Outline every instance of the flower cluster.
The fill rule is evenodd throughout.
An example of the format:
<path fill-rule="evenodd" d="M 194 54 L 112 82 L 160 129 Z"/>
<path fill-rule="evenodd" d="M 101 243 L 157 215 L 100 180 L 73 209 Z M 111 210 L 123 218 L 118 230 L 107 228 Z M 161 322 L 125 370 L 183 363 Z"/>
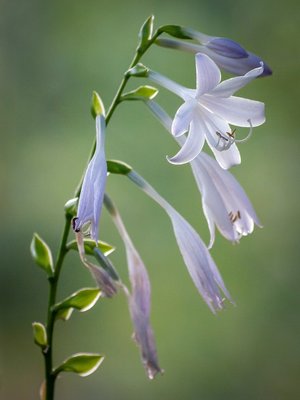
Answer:
<path fill-rule="evenodd" d="M 107 172 L 118 173 L 126 176 L 164 209 L 171 221 L 178 247 L 188 271 L 197 289 L 210 309 L 214 312 L 223 308 L 225 299 L 232 301 L 217 267 L 208 250 L 214 245 L 216 227 L 225 238 L 233 242 L 238 242 L 242 237 L 252 233 L 255 224 L 260 226 L 259 220 L 244 190 L 228 169 L 241 162 L 241 156 L 236 143 L 243 142 L 249 138 L 254 128 L 264 123 L 265 119 L 264 106 L 262 102 L 237 97 L 233 94 L 258 77 L 270 75 L 271 70 L 259 57 L 245 50 L 237 43 L 229 39 L 208 36 L 196 31 L 172 26 L 160 28 L 159 33 L 168 33 L 178 39 L 158 38 L 155 43 L 161 46 L 191 51 L 195 54 L 196 76 L 196 89 L 189 89 L 141 64 L 136 64 L 127 72 L 126 79 L 132 76 L 145 77 L 180 97 L 184 101 L 172 118 L 152 99 L 157 93 L 157 89 L 146 86 L 123 95 L 122 100 L 143 100 L 149 109 L 180 145 L 179 153 L 167 160 L 173 164 L 190 163 L 195 180 L 201 194 L 203 211 L 207 221 L 210 233 L 210 242 L 207 247 L 192 226 L 147 182 L 130 167 L 120 162 L 106 162 L 104 147 L 105 127 L 105 113 L 102 104 L 95 107 L 97 136 L 95 153 L 86 170 L 79 200 L 77 217 L 73 221 L 73 228 L 77 235 L 81 260 L 91 272 L 106 295 L 110 297 L 122 288 L 128 297 L 129 307 L 135 331 L 135 337 L 141 349 L 142 360 L 151 379 L 161 370 L 158 363 L 153 333 L 150 323 L 150 283 L 146 268 L 132 242 L 116 208 L 105 193 Z M 131 287 L 130 291 L 122 282 L 114 283 L 114 277 L 103 269 L 97 268 L 86 259 L 84 252 L 82 231 L 85 227 L 93 240 L 97 241 L 99 220 L 103 202 L 111 214 L 125 245 Z M 250 129 L 246 138 L 238 138 L 235 126 Z M 220 68 L 239 76 L 222 81 Z M 152 38 L 152 29 L 144 29 L 148 36 L 142 40 L 143 49 Z M 203 152 L 205 140 L 213 153 L 214 158 Z M 199 43 L 192 44 L 184 39 L 193 39 Z"/>

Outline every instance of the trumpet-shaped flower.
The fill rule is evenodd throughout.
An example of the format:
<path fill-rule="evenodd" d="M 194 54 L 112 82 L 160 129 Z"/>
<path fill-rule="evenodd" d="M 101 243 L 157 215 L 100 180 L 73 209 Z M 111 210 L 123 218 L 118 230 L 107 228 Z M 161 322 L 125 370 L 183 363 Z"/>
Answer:
<path fill-rule="evenodd" d="M 145 266 L 140 256 L 130 238 L 118 211 L 106 194 L 104 201 L 110 213 L 124 243 L 126 251 L 130 282 L 131 282 L 131 293 L 124 287 L 128 298 L 131 317 L 134 325 L 135 332 L 134 337 L 141 350 L 142 360 L 149 378 L 153 379 L 158 372 L 161 372 L 158 362 L 154 337 L 150 322 L 151 289 L 148 274 Z"/>
<path fill-rule="evenodd" d="M 227 239 L 234 242 L 238 241 L 241 237 L 252 233 L 255 224 L 261 226 L 258 218 L 253 207 L 244 190 L 231 173 L 221 168 L 217 162 L 205 153 L 201 152 L 195 159 L 190 162 L 192 169 L 198 188 L 202 195 L 202 200 L 203 210 L 209 226 L 210 234 L 210 241 L 209 248 L 213 246 L 215 235 L 215 224 L 223 236 Z M 171 133 L 172 120 L 166 112 L 154 101 L 147 101 L 146 104 L 166 129 Z M 184 144 L 184 137 L 177 137 L 176 140 L 180 145 Z"/>
<path fill-rule="evenodd" d="M 166 211 L 172 223 L 174 234 L 180 251 L 189 273 L 197 289 L 212 312 L 222 309 L 224 301 L 222 293 L 231 301 L 230 295 L 226 288 L 218 269 L 205 245 L 193 227 L 165 200 L 140 176 L 136 172 L 132 171 L 126 175 Z"/>
<path fill-rule="evenodd" d="M 79 232 L 82 228 L 88 224 L 90 224 L 90 233 L 92 238 L 97 242 L 98 236 L 98 228 L 105 189 L 107 174 L 107 167 L 104 148 L 105 140 L 105 119 L 103 114 L 101 114 L 96 116 L 96 147 L 94 155 L 88 165 L 84 178 L 79 200 L 77 217 L 73 219 L 73 228 L 75 232 Z"/>
<path fill-rule="evenodd" d="M 172 134 L 176 137 L 188 131 L 188 136 L 180 151 L 173 157 L 168 159 L 171 163 L 180 164 L 192 161 L 200 152 L 206 140 L 222 168 L 227 169 L 234 165 L 239 164 L 241 160 L 239 151 L 236 145 L 235 130 L 231 129 L 230 124 L 242 127 L 249 127 L 251 132 L 253 127 L 261 125 L 265 121 L 264 104 L 261 102 L 233 96 L 235 92 L 243 87 L 263 72 L 263 66 L 254 69 L 242 76 L 232 78 L 221 82 L 221 73 L 215 62 L 205 55 L 198 53 L 196 57 L 196 90 L 186 88 L 154 71 L 148 71 L 149 78 L 181 97 L 184 101 L 176 113 L 172 125 Z"/>
<path fill-rule="evenodd" d="M 209 226 L 210 234 L 210 240 L 209 249 L 213 245 L 215 237 L 215 224 L 223 236 L 230 241 L 237 242 L 241 237 L 252 233 L 255 225 L 261 226 L 260 222 L 250 201 L 245 192 L 241 186 L 230 172 L 222 169 L 214 159 L 202 152 L 191 162 L 191 165 L 197 185 L 202 195 L 202 200 L 203 210 Z"/>
<path fill-rule="evenodd" d="M 188 28 L 182 28 L 185 35 L 195 40 L 198 44 L 191 43 L 186 41 L 177 40 L 165 38 L 160 38 L 156 40 L 157 44 L 164 47 L 173 48 L 193 53 L 203 53 L 207 55 L 222 69 L 230 73 L 237 75 L 243 75 L 255 68 L 259 67 L 263 61 L 264 69 L 260 76 L 267 76 L 272 74 L 272 71 L 268 65 L 258 56 L 244 49 L 239 43 L 227 38 L 210 36 Z"/>

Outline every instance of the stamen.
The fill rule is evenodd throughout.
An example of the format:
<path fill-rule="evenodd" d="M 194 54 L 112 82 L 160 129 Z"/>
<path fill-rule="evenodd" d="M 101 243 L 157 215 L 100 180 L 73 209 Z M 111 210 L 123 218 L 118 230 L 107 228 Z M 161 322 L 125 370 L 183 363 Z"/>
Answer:
<path fill-rule="evenodd" d="M 241 143 L 245 142 L 249 140 L 251 136 L 253 131 L 253 127 L 250 119 L 246 120 L 249 122 L 249 127 L 250 125 L 249 131 L 247 135 L 244 139 L 236 139 L 236 141 L 235 139 L 236 143 Z"/>
<path fill-rule="evenodd" d="M 228 215 L 231 222 L 234 223 L 239 219 L 241 219 L 241 214 L 239 210 L 238 209 L 237 213 L 233 213 L 231 210 Z"/>
<path fill-rule="evenodd" d="M 246 137 L 242 139 L 237 139 L 235 138 L 236 134 L 236 128 L 234 129 L 230 132 L 225 133 L 229 136 L 228 137 L 224 136 L 224 135 L 217 131 L 216 132 L 217 137 L 218 135 L 218 140 L 216 146 L 215 144 L 215 148 L 219 151 L 222 151 L 227 150 L 230 148 L 233 143 L 242 143 L 248 141 L 251 136 L 253 131 L 253 127 L 250 119 L 248 119 L 249 124 L 250 128 L 248 133 Z"/>

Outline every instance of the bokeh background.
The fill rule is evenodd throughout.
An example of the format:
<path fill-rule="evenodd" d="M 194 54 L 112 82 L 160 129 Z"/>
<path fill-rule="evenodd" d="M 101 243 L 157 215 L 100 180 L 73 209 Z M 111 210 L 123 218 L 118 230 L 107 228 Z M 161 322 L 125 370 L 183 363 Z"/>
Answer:
<path fill-rule="evenodd" d="M 257 80 L 241 92 L 243 96 L 266 102 L 267 123 L 255 130 L 252 140 L 240 147 L 244 163 L 233 171 L 248 192 L 265 227 L 233 246 L 218 235 L 212 253 L 237 304 L 216 316 L 212 315 L 196 291 L 187 273 L 173 237 L 169 220 L 159 208 L 122 177 L 109 177 L 108 191 L 118 204 L 128 228 L 149 270 L 153 292 L 152 321 L 155 332 L 160 362 L 166 373 L 149 383 L 140 362 L 138 351 L 131 339 L 132 329 L 124 296 L 120 295 L 112 300 L 102 300 L 87 314 L 74 313 L 69 323 L 57 323 L 55 338 L 55 363 L 78 351 L 103 352 L 107 359 L 95 374 L 84 379 L 67 373 L 57 383 L 57 399 L 146 400 L 154 399 L 225 400 L 290 400 L 300 398 L 299 235 L 299 23 L 298 2 L 291 0 L 275 3 L 271 0 L 187 0 L 183 2 L 150 0 L 131 1 L 99 0 L 95 1 L 39 0 L 16 1 L 0 0 L 0 116 L 1 138 L 0 177 L 1 263 L 0 398 L 7 400 L 37 399 L 39 386 L 43 378 L 43 363 L 39 350 L 32 342 L 31 321 L 44 321 L 47 301 L 47 283 L 43 272 L 34 265 L 28 252 L 33 231 L 38 231 L 56 253 L 63 224 L 63 205 L 70 198 L 86 163 L 95 132 L 89 109 L 92 90 L 98 90 L 107 106 L 110 102 L 135 50 L 139 27 L 149 14 L 156 14 L 156 26 L 171 23 L 189 26 L 209 34 L 231 37 L 264 58 L 275 71 L 271 78 Z M 202 214 L 200 198 L 194 183 L 189 166 L 175 167 L 168 164 L 164 156 L 176 153 L 176 144 L 139 103 L 129 103 L 119 107 L 108 129 L 107 156 L 127 161 L 149 180 L 199 231 L 204 240 L 208 242 L 208 230 Z M 153 68 L 190 87 L 194 87 L 194 63 L 192 55 L 154 47 L 142 61 Z M 75 254 L 71 254 L 64 268 L 59 289 L 59 299 L 82 287 L 95 285 Z M 122 244 L 105 210 L 101 223 L 101 238 L 118 246 L 112 258 L 125 282 L 127 273 Z M 180 102 L 162 90 L 159 101 L 173 114 Z M 143 81 L 136 81 L 128 85 L 132 89 Z"/>

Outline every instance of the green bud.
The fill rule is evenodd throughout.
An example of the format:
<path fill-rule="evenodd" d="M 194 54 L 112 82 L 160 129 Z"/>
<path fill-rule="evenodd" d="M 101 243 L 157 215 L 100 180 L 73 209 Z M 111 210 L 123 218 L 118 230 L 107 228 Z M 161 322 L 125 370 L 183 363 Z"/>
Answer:
<path fill-rule="evenodd" d="M 175 25 L 165 25 L 161 27 L 158 30 L 159 33 L 166 33 L 176 38 L 183 39 L 192 39 L 192 38 L 189 34 L 184 27 L 179 26 Z"/>
<path fill-rule="evenodd" d="M 107 168 L 108 172 L 115 174 L 127 175 L 132 169 L 132 167 L 125 163 L 121 161 L 117 160 L 107 160 Z M 107 254 L 106 254 L 102 251 L 105 255 L 109 255 Z"/>
<path fill-rule="evenodd" d="M 38 322 L 34 322 L 32 325 L 33 329 L 34 342 L 40 347 L 42 348 L 42 349 L 47 347 L 47 335 L 46 330 L 43 324 Z"/>
<path fill-rule="evenodd" d="M 31 254 L 33 258 L 37 265 L 41 267 L 49 276 L 52 276 L 53 272 L 53 261 L 51 251 L 47 244 L 41 239 L 39 235 L 35 233 L 32 240 L 30 247 Z"/>
<path fill-rule="evenodd" d="M 85 353 L 79 353 L 70 357 L 63 362 L 60 366 L 55 369 L 54 374 L 55 376 L 61 372 L 71 372 L 76 373 L 84 377 L 89 375 L 96 371 L 104 359 L 104 356 L 99 354 Z"/>
<path fill-rule="evenodd" d="M 137 63 L 133 68 L 129 69 L 126 73 L 127 76 L 144 77 L 148 77 L 149 69 L 141 63 Z"/>
<path fill-rule="evenodd" d="M 76 216 L 77 213 L 78 197 L 71 199 L 67 201 L 64 207 L 64 210 L 67 216 L 73 217 Z"/>
<path fill-rule="evenodd" d="M 68 309 L 72 308 L 76 309 L 81 312 L 87 311 L 95 305 L 101 294 L 100 289 L 96 288 L 84 288 L 86 289 L 81 289 L 71 295 L 62 301 L 53 306 L 53 311 L 57 311 L 63 309 Z"/>
<path fill-rule="evenodd" d="M 102 101 L 99 95 L 96 91 L 93 91 L 92 97 L 91 112 L 93 117 L 96 118 L 96 116 L 101 115 L 105 116 L 105 109 Z"/>
<path fill-rule="evenodd" d="M 140 43 L 139 41 L 138 49 L 139 51 L 143 51 L 143 49 L 148 43 L 148 42 L 152 37 L 153 27 L 154 17 L 152 14 L 151 16 L 147 18 L 147 19 L 143 24 L 139 32 L 139 37 Z"/>
<path fill-rule="evenodd" d="M 63 308 L 58 310 L 57 310 L 55 314 L 55 319 L 57 320 L 68 321 L 70 318 L 73 312 L 74 308 Z"/>
<path fill-rule="evenodd" d="M 124 100 L 153 100 L 158 93 L 160 91 L 154 87 L 146 85 L 142 86 L 141 86 L 134 90 L 123 94 L 121 99 Z"/>
<path fill-rule="evenodd" d="M 84 239 L 84 245 L 85 253 L 90 255 L 94 255 L 93 251 L 97 246 L 101 250 L 102 254 L 103 252 L 106 256 L 112 253 L 115 249 L 115 247 L 103 241 L 98 240 L 98 246 L 96 244 L 95 240 L 85 238 L 87 239 Z M 76 240 L 71 240 L 66 246 L 68 250 L 74 250 L 78 251 L 78 248 Z"/>

